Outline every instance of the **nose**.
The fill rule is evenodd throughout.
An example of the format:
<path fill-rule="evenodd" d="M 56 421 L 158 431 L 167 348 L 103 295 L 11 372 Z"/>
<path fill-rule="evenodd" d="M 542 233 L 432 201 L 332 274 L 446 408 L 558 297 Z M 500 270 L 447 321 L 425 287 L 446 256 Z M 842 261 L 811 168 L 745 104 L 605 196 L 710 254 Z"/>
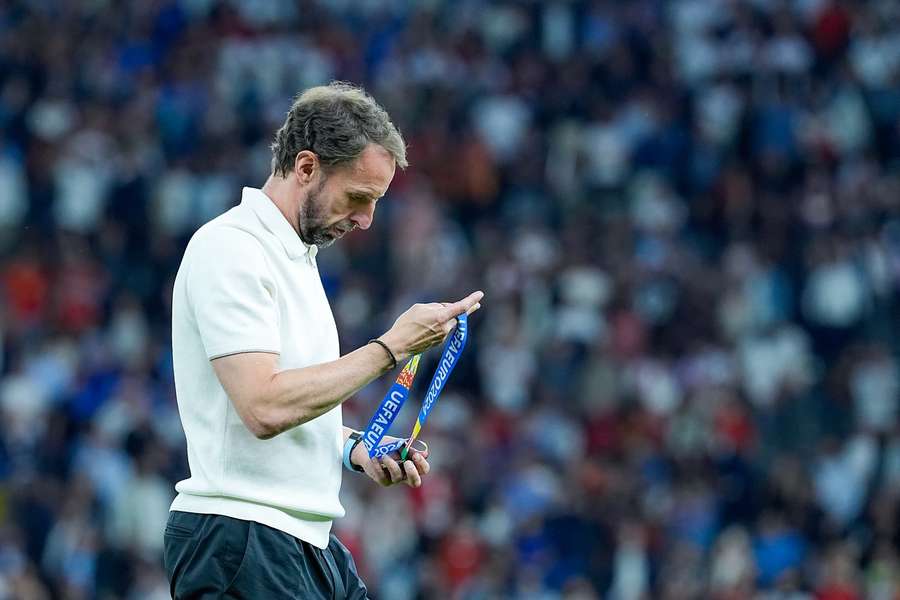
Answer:
<path fill-rule="evenodd" d="M 370 206 L 365 209 L 357 211 L 350 216 L 350 220 L 360 229 L 366 230 L 371 226 L 374 216 L 374 202 Z"/>

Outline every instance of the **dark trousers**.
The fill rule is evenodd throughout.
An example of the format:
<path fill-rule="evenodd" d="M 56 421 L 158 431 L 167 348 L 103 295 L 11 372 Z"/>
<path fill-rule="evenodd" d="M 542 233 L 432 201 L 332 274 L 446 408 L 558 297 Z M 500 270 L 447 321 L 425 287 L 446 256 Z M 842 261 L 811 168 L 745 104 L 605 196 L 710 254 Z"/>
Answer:
<path fill-rule="evenodd" d="M 253 522 L 217 515 L 199 514 L 171 511 L 165 532 L 164 560 L 172 596 L 175 600 L 225 598 L 239 598 L 251 600 L 274 600 L 291 599 L 320 600 L 368 599 L 367 591 L 357 572 L 352 556 L 333 534 L 326 549 L 320 549 L 281 531 Z"/>

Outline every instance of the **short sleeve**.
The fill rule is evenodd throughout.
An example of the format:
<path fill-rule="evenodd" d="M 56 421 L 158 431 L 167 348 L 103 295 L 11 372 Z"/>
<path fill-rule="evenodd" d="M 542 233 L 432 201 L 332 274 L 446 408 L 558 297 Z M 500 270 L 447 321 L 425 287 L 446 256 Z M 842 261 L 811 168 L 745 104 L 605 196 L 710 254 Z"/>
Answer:
<path fill-rule="evenodd" d="M 188 301 L 199 330 L 200 337 L 208 358 L 212 359 L 243 352 L 265 352 L 280 353 L 279 317 L 277 307 L 277 290 L 260 242 L 249 233 L 233 227 L 220 227 L 215 229 L 197 233 L 190 246 L 191 262 L 186 283 Z"/>

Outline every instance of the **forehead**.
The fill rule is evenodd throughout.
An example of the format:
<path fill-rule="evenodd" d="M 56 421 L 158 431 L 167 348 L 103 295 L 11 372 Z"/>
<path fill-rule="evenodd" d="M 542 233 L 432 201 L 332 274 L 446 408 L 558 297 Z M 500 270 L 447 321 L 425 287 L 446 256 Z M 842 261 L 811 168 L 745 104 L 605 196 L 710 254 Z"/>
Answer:
<path fill-rule="evenodd" d="M 391 154 L 384 148 L 376 144 L 369 144 L 357 160 L 346 167 L 337 170 L 329 179 L 334 177 L 342 188 L 363 191 L 373 194 L 377 197 L 384 195 L 394 175 L 395 169 L 395 162 Z"/>

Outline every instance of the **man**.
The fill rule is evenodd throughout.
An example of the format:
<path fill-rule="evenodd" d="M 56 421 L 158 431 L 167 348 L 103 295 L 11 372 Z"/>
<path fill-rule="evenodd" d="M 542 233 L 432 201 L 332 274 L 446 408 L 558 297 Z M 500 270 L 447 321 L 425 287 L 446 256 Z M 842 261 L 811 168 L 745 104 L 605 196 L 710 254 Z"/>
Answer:
<path fill-rule="evenodd" d="M 165 534 L 165 564 L 174 598 L 366 598 L 366 589 L 346 548 L 330 533 L 332 520 L 345 514 L 338 497 L 342 462 L 384 486 L 403 481 L 416 488 L 429 469 L 425 454 L 417 452 L 401 464 L 397 455 L 372 462 L 351 429 L 342 426 L 340 403 L 402 361 L 442 342 L 455 325 L 457 316 L 480 308 L 481 291 L 455 303 L 416 304 L 400 316 L 386 334 L 341 357 L 334 320 L 316 268 L 316 252 L 352 230 L 371 226 L 377 200 L 385 194 L 397 166 L 406 167 L 405 144 L 384 110 L 363 90 L 340 82 L 307 90 L 295 101 L 273 143 L 273 171 L 261 190 L 244 187 L 241 204 L 200 228 L 188 244 L 173 289 L 173 350 L 177 400 L 186 438 L 191 477 L 178 483 Z"/>

